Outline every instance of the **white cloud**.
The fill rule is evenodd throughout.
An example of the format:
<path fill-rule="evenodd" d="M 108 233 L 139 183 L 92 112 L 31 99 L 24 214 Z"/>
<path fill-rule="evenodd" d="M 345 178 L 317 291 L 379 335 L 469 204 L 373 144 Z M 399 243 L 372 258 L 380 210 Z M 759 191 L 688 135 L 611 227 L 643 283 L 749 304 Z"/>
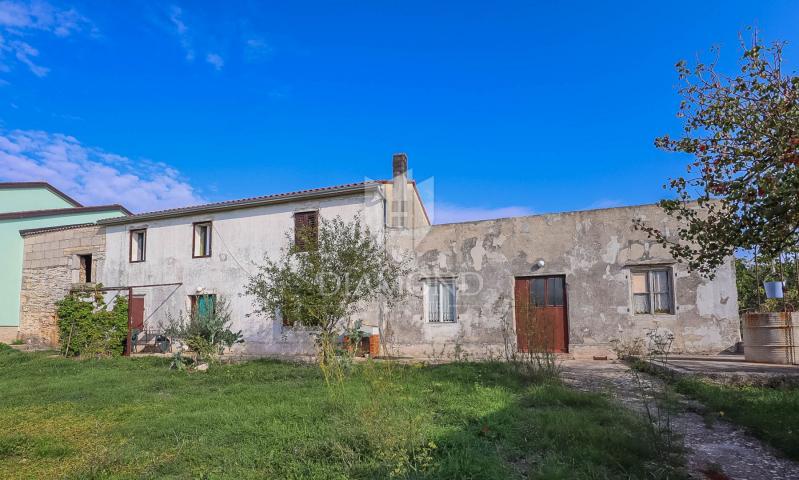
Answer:
<path fill-rule="evenodd" d="M 10 66 L 8 61 L 9 57 L 28 67 L 35 76 L 44 77 L 50 70 L 34 62 L 34 58 L 38 57 L 39 51 L 27 41 L 22 39 L 38 32 L 44 32 L 60 37 L 66 37 L 78 32 L 87 31 L 94 33 L 96 29 L 89 20 L 74 9 L 60 9 L 47 2 L 39 0 L 26 2 L 17 0 L 1 0 L 0 5 L 0 71 L 10 71 Z"/>
<path fill-rule="evenodd" d="M 208 53 L 206 57 L 206 61 L 214 67 L 217 71 L 221 69 L 224 65 L 224 60 L 219 54 L 213 53 Z"/>
<path fill-rule="evenodd" d="M 244 56 L 247 61 L 253 62 L 264 59 L 272 55 L 274 50 L 272 46 L 266 42 L 262 37 L 255 37 L 247 38 L 245 41 L 245 54 Z"/>
<path fill-rule="evenodd" d="M 0 130 L 0 181 L 46 181 L 86 205 L 119 203 L 134 211 L 148 211 L 204 203 L 203 198 L 183 179 L 178 171 L 163 163 L 141 160 L 134 160 L 93 147 L 84 146 L 74 137 L 40 131 L 16 130 L 8 132 Z"/>
<path fill-rule="evenodd" d="M 169 19 L 174 29 L 174 33 L 178 38 L 182 48 L 184 49 L 186 61 L 193 61 L 195 57 L 195 53 L 191 36 L 190 36 L 188 27 L 183 19 L 183 11 L 179 6 L 171 5 L 169 12 Z"/>
<path fill-rule="evenodd" d="M 532 215 L 534 214 L 533 210 L 527 207 L 521 206 L 491 207 L 466 206 L 440 202 L 436 202 L 432 211 L 433 219 L 433 223 L 437 224 L 466 222 L 470 221 L 512 217 Z"/>

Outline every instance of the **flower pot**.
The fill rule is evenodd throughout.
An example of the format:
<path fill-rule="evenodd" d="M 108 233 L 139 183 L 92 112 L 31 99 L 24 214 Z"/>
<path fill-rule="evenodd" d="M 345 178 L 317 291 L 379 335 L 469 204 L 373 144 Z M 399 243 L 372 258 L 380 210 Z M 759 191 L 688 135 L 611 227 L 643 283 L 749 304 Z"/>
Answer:
<path fill-rule="evenodd" d="M 783 282 L 773 281 L 768 282 L 764 282 L 764 286 L 766 297 L 770 299 L 779 298 L 783 298 Z"/>

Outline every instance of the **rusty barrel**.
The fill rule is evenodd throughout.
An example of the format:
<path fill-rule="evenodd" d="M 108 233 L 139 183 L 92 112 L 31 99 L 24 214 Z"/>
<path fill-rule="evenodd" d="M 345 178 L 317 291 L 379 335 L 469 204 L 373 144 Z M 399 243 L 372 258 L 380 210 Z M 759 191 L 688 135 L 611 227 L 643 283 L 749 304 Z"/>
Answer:
<path fill-rule="evenodd" d="M 799 313 L 781 312 L 772 312 L 768 313 L 745 313 L 743 325 L 744 354 L 747 361 L 755 362 L 781 364 L 799 364 Z"/>

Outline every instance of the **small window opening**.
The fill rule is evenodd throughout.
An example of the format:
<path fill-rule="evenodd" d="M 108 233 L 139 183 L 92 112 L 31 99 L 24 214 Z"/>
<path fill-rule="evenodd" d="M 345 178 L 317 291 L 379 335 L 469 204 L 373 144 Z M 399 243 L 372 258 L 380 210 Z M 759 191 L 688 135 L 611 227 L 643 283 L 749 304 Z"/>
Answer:
<path fill-rule="evenodd" d="M 90 283 L 93 281 L 92 274 L 93 276 L 92 267 L 92 254 L 87 254 L 85 255 L 78 255 L 79 263 L 79 283 Z"/>
<path fill-rule="evenodd" d="M 146 230 L 141 229 L 139 230 L 132 230 L 130 233 L 130 262 L 144 262 L 146 257 Z"/>
<path fill-rule="evenodd" d="M 211 222 L 194 223 L 193 248 L 193 258 L 204 257 L 211 257 L 212 237 L 212 226 Z"/>

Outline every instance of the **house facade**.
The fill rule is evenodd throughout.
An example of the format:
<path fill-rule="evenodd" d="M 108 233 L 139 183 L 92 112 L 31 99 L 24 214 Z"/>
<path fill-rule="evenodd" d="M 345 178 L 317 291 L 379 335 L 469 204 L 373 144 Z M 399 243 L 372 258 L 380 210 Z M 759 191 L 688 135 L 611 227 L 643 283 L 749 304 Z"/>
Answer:
<path fill-rule="evenodd" d="M 712 281 L 690 272 L 641 232 L 632 229 L 633 218 L 641 218 L 668 231 L 675 231 L 673 221 L 654 205 L 635 206 L 439 225 L 431 225 L 415 183 L 408 179 L 407 156 L 394 155 L 391 180 L 365 182 L 100 220 L 96 225 L 69 229 L 92 249 L 97 259 L 95 278 L 106 286 L 127 290 L 131 295 L 131 324 L 136 331 L 162 331 L 170 320 L 199 308 L 208 296 L 225 297 L 230 305 L 234 330 L 242 330 L 245 342 L 235 347 L 241 355 L 308 355 L 314 352 L 312 332 L 301 325 L 286 326 L 281 319 L 256 315 L 252 299 L 243 294 L 245 286 L 265 257 L 275 258 L 294 241 L 297 228 L 314 227 L 324 220 L 340 217 L 345 221 L 357 217 L 396 255 L 411 259 L 411 273 L 405 283 L 408 296 L 391 310 L 372 304 L 357 316 L 369 331 L 380 331 L 384 354 L 415 357 L 508 357 L 540 346 L 579 357 L 611 354 L 611 342 L 644 337 L 651 329 L 674 334 L 674 351 L 689 353 L 717 353 L 734 348 L 739 339 L 735 273 L 731 261 L 722 266 Z M 26 233 L 26 250 L 54 251 L 65 231 L 49 230 Z M 70 261 L 73 251 L 61 250 L 64 283 L 80 281 L 80 265 Z M 32 288 L 47 272 L 35 272 L 26 261 L 25 285 Z M 32 331 L 47 322 L 34 318 Z M 36 299 L 52 288 L 40 288 Z"/>
<path fill-rule="evenodd" d="M 24 249 L 21 288 L 20 293 L 20 317 L 18 338 L 29 344 L 55 346 L 59 341 L 56 310 L 56 302 L 65 297 L 72 289 L 93 287 L 101 283 L 100 277 L 105 257 L 105 228 L 92 223 L 79 224 L 21 230 L 20 234 L 24 243 Z"/>
<path fill-rule="evenodd" d="M 689 272 L 685 265 L 675 262 L 666 251 L 643 233 L 632 229 L 632 219 L 640 218 L 674 232 L 673 220 L 654 204 L 441 225 L 434 225 L 415 232 L 394 232 L 393 246 L 413 253 L 414 263 L 407 302 L 386 314 L 384 333 L 398 354 L 416 357 L 506 357 L 524 350 L 536 341 L 548 344 L 555 351 L 582 357 L 613 355 L 611 342 L 645 338 L 649 331 L 674 334 L 674 352 L 709 354 L 735 349 L 740 339 L 735 274 L 732 258 L 719 268 L 713 280 Z"/>
<path fill-rule="evenodd" d="M 101 221 L 106 233 L 105 260 L 100 276 L 105 286 L 134 286 L 133 299 L 144 308 L 136 310 L 133 323 L 138 330 L 160 329 L 177 316 L 191 312 L 200 297 L 208 295 L 227 298 L 234 321 L 233 329 L 244 333 L 244 353 L 251 355 L 304 354 L 314 351 L 311 333 L 301 327 L 284 327 L 282 320 L 251 316 L 254 309 L 251 298 L 240 295 L 249 279 L 266 256 L 277 259 L 282 248 L 294 241 L 293 232 L 301 226 L 316 225 L 322 220 L 339 217 L 346 221 L 358 217 L 379 239 L 387 240 L 389 231 L 402 225 L 418 227 L 430 225 L 414 183 L 406 179 L 407 160 L 402 155 L 394 160 L 401 172 L 394 181 L 370 181 L 333 187 L 151 213 Z M 378 321 L 372 314 L 368 323 Z"/>
<path fill-rule="evenodd" d="M 545 333 L 547 344 L 558 351 L 579 356 L 608 355 L 612 340 L 643 337 L 650 328 L 673 333 L 675 351 L 714 354 L 734 347 L 739 338 L 734 270 L 730 262 L 724 265 L 713 280 L 704 279 L 673 260 L 664 249 L 631 228 L 633 218 L 642 218 L 669 229 L 671 220 L 655 205 L 638 206 L 431 226 L 414 183 L 407 179 L 407 157 L 398 154 L 394 159 L 392 179 L 108 219 L 99 222 L 105 229 L 105 261 L 100 274 L 105 285 L 136 287 L 134 297 L 142 306 L 134 322 L 138 328 L 157 329 L 182 312 L 190 312 L 201 295 L 225 296 L 231 306 L 235 330 L 242 330 L 245 340 L 240 353 L 256 355 L 313 353 L 311 332 L 299 326 L 285 326 L 280 319 L 253 315 L 253 300 L 240 293 L 265 256 L 274 258 L 292 241 L 294 229 L 338 216 L 346 221 L 357 216 L 398 255 L 412 258 L 412 276 L 407 280 L 408 298 L 390 312 L 373 305 L 359 315 L 364 325 L 377 327 L 390 354 L 418 357 L 469 355 L 477 357 L 502 356 L 528 348 L 531 337 Z M 545 327 L 530 323 L 530 318 L 545 319 Z"/>
<path fill-rule="evenodd" d="M 84 206 L 45 182 L 19 182 L 15 183 L 0 183 L 0 245 L 5 253 L 0 259 L 0 342 L 11 342 L 19 337 L 21 310 L 24 244 L 24 240 L 21 231 L 75 224 L 92 223 L 100 219 L 128 215 L 128 211 L 120 205 Z M 38 253 L 27 252 L 29 260 L 41 266 L 46 259 Z"/>

